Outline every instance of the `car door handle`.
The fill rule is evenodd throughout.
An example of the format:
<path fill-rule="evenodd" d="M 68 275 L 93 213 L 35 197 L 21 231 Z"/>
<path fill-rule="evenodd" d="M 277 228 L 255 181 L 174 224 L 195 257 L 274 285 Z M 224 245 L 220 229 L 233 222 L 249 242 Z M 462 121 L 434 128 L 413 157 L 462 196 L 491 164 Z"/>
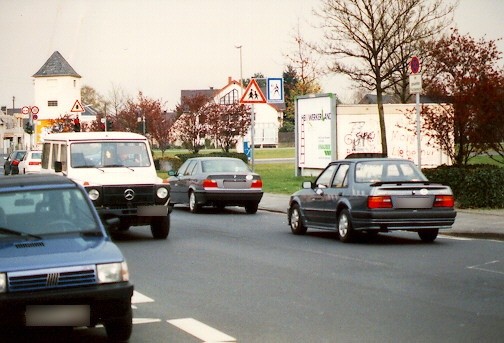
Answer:
<path fill-rule="evenodd" d="M 344 193 L 340 192 L 339 191 L 338 196 L 342 196 L 343 194 Z"/>

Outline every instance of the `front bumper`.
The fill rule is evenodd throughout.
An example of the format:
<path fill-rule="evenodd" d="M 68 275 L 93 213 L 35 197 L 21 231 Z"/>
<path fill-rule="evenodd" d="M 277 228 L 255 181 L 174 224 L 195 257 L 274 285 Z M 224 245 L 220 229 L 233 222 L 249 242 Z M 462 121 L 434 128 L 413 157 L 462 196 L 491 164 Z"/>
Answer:
<path fill-rule="evenodd" d="M 120 283 L 97 285 L 86 287 L 81 287 L 32 292 L 22 292 L 6 293 L 0 294 L 0 326 L 24 326 L 26 323 L 26 311 L 28 306 L 47 305 L 89 305 L 90 309 L 90 317 L 89 321 L 90 327 L 108 320 L 125 317 L 131 308 L 131 298 L 133 294 L 133 285 L 128 282 L 122 282 Z"/>

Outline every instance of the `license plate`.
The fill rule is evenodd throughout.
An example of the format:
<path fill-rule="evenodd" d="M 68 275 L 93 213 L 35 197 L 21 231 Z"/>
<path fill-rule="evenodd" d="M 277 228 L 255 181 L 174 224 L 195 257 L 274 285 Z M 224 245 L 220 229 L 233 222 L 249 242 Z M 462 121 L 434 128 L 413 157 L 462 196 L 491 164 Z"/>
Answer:
<path fill-rule="evenodd" d="M 168 212 L 168 207 L 163 205 L 155 205 L 153 206 L 139 206 L 137 209 L 137 215 L 140 216 L 167 216 Z"/>
<path fill-rule="evenodd" d="M 26 322 L 26 326 L 90 326 L 90 305 L 28 305 L 25 312 Z"/>

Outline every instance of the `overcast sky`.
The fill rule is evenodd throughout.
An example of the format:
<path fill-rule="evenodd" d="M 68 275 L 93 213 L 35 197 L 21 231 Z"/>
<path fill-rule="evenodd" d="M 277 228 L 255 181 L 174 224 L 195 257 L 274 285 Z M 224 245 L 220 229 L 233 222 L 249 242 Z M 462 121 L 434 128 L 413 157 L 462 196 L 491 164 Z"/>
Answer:
<path fill-rule="evenodd" d="M 242 45 L 243 77 L 248 78 L 258 71 L 269 77 L 281 77 L 288 61 L 285 56 L 295 48 L 293 36 L 298 24 L 304 36 L 315 41 L 321 33 L 313 29 L 307 24 L 314 21 L 311 9 L 320 5 L 320 0 L 0 0 L 0 105 L 12 108 L 14 95 L 16 108 L 32 105 L 34 96 L 32 77 L 55 51 L 59 51 L 81 77 L 83 85 L 89 85 L 106 97 L 115 86 L 129 95 L 134 97 L 140 90 L 148 97 L 166 102 L 165 109 L 173 110 L 180 100 L 180 90 L 218 88 L 225 86 L 229 75 L 239 81 L 240 73 L 240 52 L 235 46 Z M 461 0 L 455 15 L 455 23 L 462 34 L 468 33 L 476 38 L 494 39 L 504 37 L 504 0 Z M 324 92 L 333 92 L 348 102 L 352 93 L 349 83 L 342 77 L 328 76 L 321 81 Z M 498 44 L 500 51 L 504 51 L 504 44 L 501 40 Z"/>

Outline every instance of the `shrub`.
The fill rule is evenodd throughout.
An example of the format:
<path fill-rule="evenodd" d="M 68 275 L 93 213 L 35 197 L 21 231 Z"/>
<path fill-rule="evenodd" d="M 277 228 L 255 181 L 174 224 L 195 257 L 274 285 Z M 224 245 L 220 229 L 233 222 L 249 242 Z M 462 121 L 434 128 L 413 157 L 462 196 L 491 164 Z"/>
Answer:
<path fill-rule="evenodd" d="M 423 169 L 424 173 L 429 180 L 435 182 L 449 185 L 453 190 L 458 207 L 463 208 L 504 208 L 504 169 L 493 165 L 471 165 L 463 167 L 443 166 L 433 169 Z"/>

